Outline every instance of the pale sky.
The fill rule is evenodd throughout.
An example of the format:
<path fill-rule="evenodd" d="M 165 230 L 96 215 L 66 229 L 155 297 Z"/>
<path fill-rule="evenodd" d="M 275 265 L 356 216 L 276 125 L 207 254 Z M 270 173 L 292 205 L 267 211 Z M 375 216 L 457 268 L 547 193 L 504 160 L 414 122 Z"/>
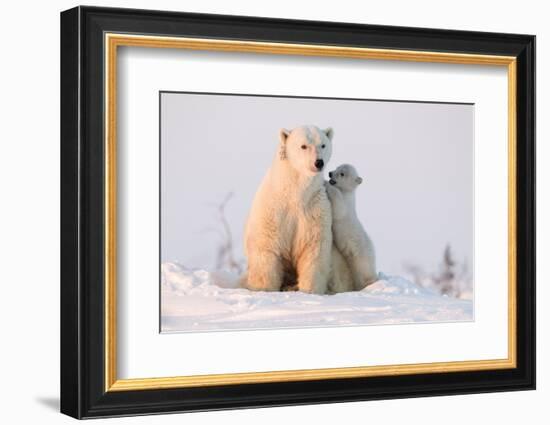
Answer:
<path fill-rule="evenodd" d="M 227 217 L 233 232 L 236 258 L 244 258 L 242 238 L 245 221 L 255 193 L 277 150 L 279 129 L 311 124 L 323 128 L 331 126 L 334 130 L 333 156 L 325 170 L 325 179 L 328 171 L 343 163 L 353 163 L 365 182 L 357 188 L 357 207 L 359 218 L 375 244 L 378 269 L 388 274 L 401 273 L 404 264 L 416 264 L 428 271 L 435 270 L 441 259 L 445 244 L 450 244 L 458 261 L 466 260 L 471 268 L 473 256 L 473 161 L 474 105 L 352 100 L 305 99 L 278 97 L 235 96 L 176 93 L 162 93 L 161 98 L 161 261 L 177 261 L 190 268 L 214 269 L 220 226 L 214 205 L 221 202 L 229 191 L 235 194 L 226 207 Z"/>

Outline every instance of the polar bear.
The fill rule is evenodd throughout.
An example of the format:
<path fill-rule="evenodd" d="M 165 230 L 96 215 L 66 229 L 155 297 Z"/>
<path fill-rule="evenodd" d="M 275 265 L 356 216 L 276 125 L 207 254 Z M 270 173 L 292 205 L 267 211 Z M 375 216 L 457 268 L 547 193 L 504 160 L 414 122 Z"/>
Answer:
<path fill-rule="evenodd" d="M 285 284 L 296 282 L 299 290 L 308 293 L 323 294 L 327 292 L 331 268 L 332 238 L 332 221 L 331 206 L 327 195 L 322 173 L 323 169 L 330 159 L 332 151 L 333 130 L 329 128 L 322 130 L 315 126 L 301 126 L 290 131 L 285 129 L 280 130 L 278 151 L 256 193 L 246 225 L 244 238 L 245 250 L 249 268 L 243 278 L 243 285 L 249 289 L 263 291 L 279 291 Z"/>
<path fill-rule="evenodd" d="M 360 290 L 377 280 L 374 245 L 357 217 L 355 202 L 355 190 L 362 182 L 362 178 L 358 176 L 356 169 L 352 165 L 344 164 L 329 173 L 330 180 L 326 186 L 328 195 L 331 202 L 333 218 L 332 224 L 334 243 L 350 267 L 355 290 Z"/>
<path fill-rule="evenodd" d="M 331 251 L 331 268 L 328 280 L 327 294 L 334 294 L 353 291 L 355 290 L 351 270 L 345 259 L 335 245 L 333 240 Z M 284 291 L 297 291 L 298 287 L 296 281 L 296 277 L 291 275 L 286 275 L 281 290 Z"/>

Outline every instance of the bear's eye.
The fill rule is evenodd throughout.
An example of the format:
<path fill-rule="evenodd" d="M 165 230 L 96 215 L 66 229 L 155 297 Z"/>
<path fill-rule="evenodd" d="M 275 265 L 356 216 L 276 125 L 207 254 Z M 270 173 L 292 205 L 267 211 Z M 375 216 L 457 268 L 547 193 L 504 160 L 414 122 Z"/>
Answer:
<path fill-rule="evenodd" d="M 301 148 L 302 149 L 304 150 L 308 147 L 306 145 L 302 145 Z"/>
<path fill-rule="evenodd" d="M 343 177 L 344 177 L 344 173 L 340 173 L 340 176 Z"/>
<path fill-rule="evenodd" d="M 326 145 L 324 144 L 321 145 L 322 149 L 324 149 Z"/>

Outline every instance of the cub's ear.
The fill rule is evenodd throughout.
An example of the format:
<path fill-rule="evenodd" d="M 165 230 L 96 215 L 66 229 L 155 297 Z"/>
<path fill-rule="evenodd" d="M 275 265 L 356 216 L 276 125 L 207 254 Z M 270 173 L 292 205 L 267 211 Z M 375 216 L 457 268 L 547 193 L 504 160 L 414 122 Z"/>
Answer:
<path fill-rule="evenodd" d="M 355 180 L 358 185 L 362 183 L 363 181 L 364 180 L 360 177 L 356 177 L 356 178 Z"/>
<path fill-rule="evenodd" d="M 324 130 L 323 131 L 327 137 L 331 142 L 334 134 L 334 130 L 330 127 L 329 127 Z"/>
<path fill-rule="evenodd" d="M 286 159 L 286 142 L 290 132 L 289 130 L 282 128 L 279 132 L 280 145 L 279 148 L 279 157 L 282 161 Z"/>

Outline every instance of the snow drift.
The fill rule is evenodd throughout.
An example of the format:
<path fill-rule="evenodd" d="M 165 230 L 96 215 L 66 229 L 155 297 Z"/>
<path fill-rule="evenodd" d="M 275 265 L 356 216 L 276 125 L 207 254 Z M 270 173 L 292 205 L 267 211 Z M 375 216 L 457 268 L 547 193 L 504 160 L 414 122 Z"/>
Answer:
<path fill-rule="evenodd" d="M 379 280 L 361 291 L 329 295 L 313 295 L 300 292 L 254 292 L 239 287 L 237 275 L 224 272 L 210 272 L 203 270 L 189 270 L 176 263 L 163 263 L 161 267 L 161 332 L 209 331 L 284 328 L 371 325 L 430 322 L 468 321 L 473 319 L 473 304 L 471 300 L 464 300 L 440 295 L 428 289 L 420 287 L 401 277 L 379 273 Z"/>

